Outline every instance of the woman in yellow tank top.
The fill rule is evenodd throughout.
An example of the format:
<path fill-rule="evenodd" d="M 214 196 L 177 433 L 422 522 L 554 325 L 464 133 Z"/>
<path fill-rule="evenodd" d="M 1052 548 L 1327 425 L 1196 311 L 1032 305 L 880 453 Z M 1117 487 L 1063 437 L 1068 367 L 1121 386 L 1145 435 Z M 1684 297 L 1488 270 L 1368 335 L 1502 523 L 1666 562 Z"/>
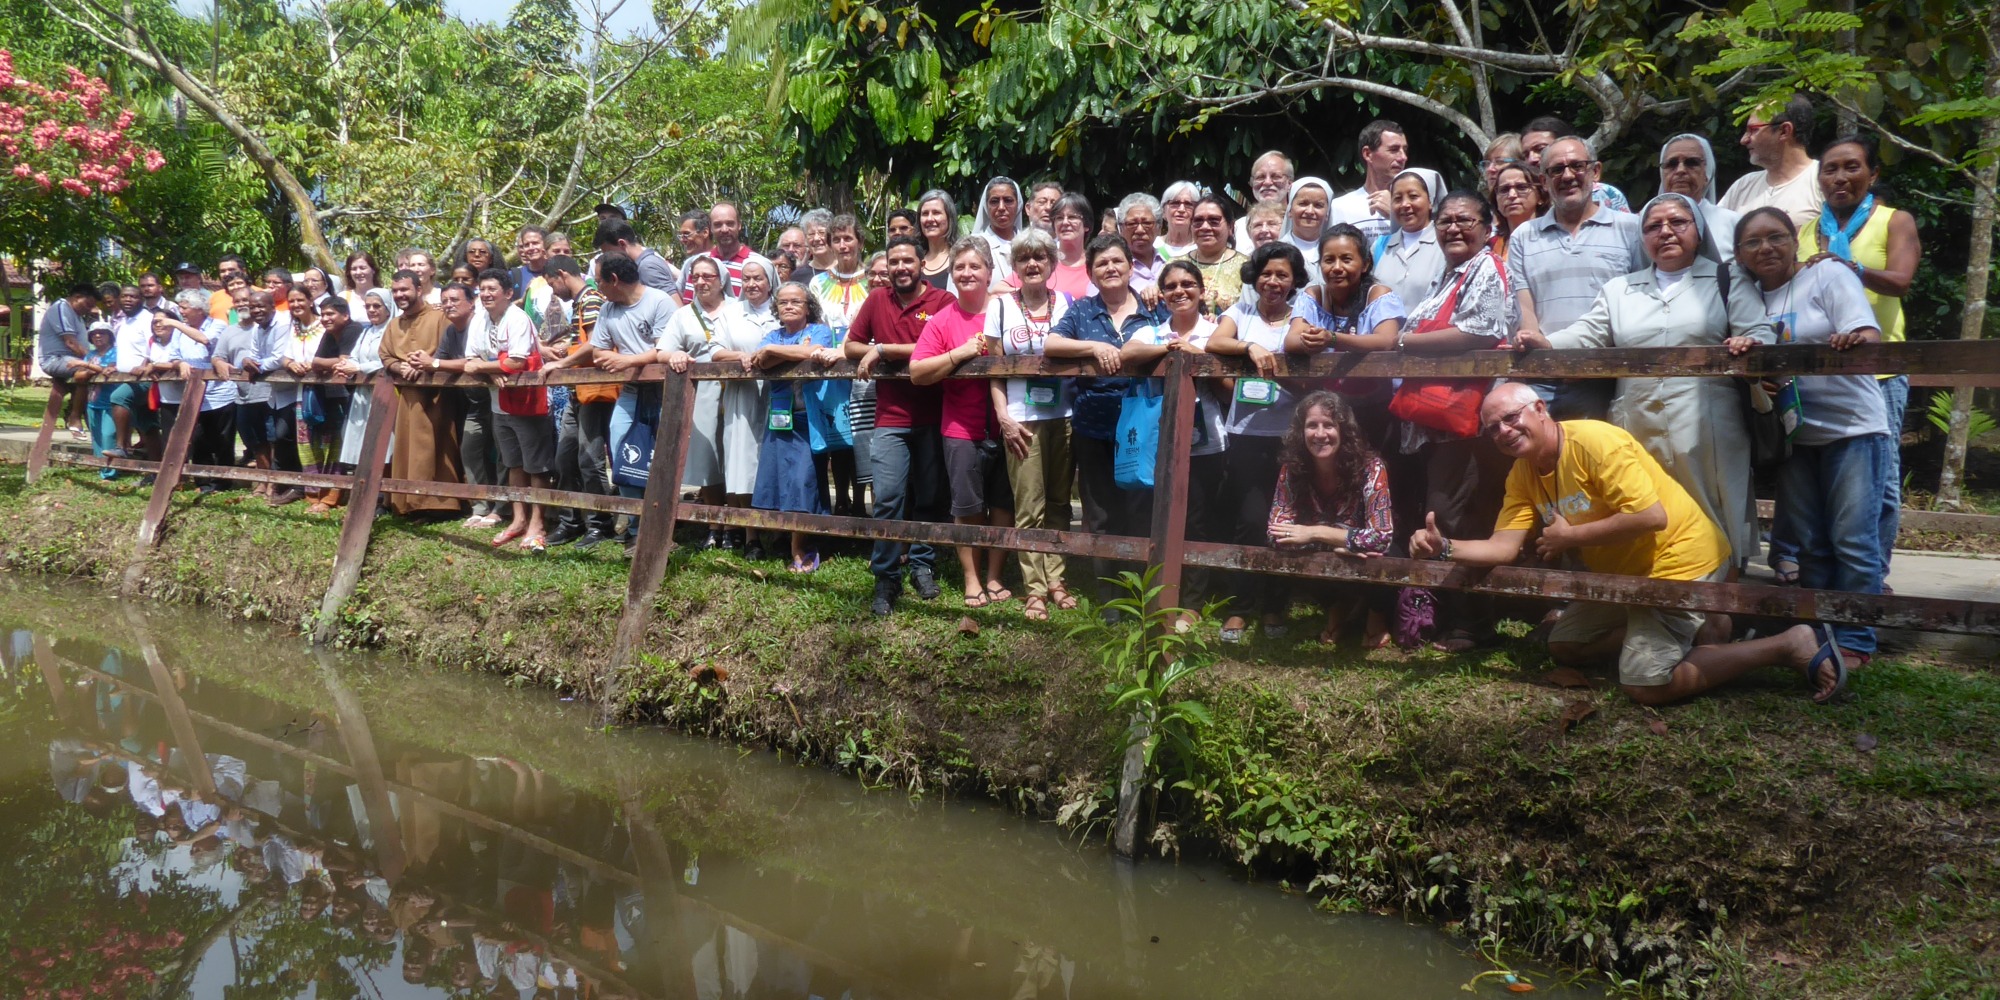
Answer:
<path fill-rule="evenodd" d="M 1874 188 L 1881 172 L 1874 139 L 1853 134 L 1832 140 L 1819 156 L 1819 184 L 1825 200 L 1818 223 L 1800 232 L 1800 259 L 1810 262 L 1832 257 L 1847 263 L 1859 277 L 1878 322 L 1884 344 L 1906 340 L 1902 298 L 1909 290 L 1923 253 L 1917 225 L 1911 214 L 1881 203 Z M 1880 532 L 1885 577 L 1899 528 L 1901 472 L 1899 450 L 1892 446 L 1885 468 Z M 1899 442 L 1909 398 L 1908 376 L 1900 374 L 1879 375 L 1891 438 Z M 1784 541 L 1773 535 L 1772 562 L 1783 580 L 1787 561 L 1794 580 L 1797 562 L 1785 557 Z"/>

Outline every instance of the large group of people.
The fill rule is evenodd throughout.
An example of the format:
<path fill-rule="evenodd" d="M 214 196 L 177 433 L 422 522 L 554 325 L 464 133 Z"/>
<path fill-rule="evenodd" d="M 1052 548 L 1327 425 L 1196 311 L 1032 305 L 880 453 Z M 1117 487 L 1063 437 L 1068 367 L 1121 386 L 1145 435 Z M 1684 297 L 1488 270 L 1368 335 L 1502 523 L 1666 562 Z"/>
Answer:
<path fill-rule="evenodd" d="M 1123 197 L 1100 218 L 1084 193 L 997 176 L 981 186 L 969 231 L 950 192 L 928 190 L 870 231 L 854 215 L 811 210 L 760 254 L 746 243 L 740 208 L 726 202 L 678 218 L 679 265 L 643 243 L 618 206 L 601 205 L 590 245 L 531 226 L 514 233 L 513 266 L 484 238 L 457 247 L 448 268 L 414 248 L 386 268 L 358 252 L 338 275 L 221 263 L 220 290 L 183 264 L 172 297 L 152 274 L 130 288 L 79 287 L 47 312 L 39 347 L 45 372 L 83 385 L 75 433 L 111 456 L 155 448 L 181 396 L 88 383 L 92 371 L 390 372 L 459 371 L 495 379 L 482 394 L 400 384 L 390 475 L 639 495 L 657 432 L 690 435 L 684 482 L 706 503 L 801 513 L 1068 529 L 1074 497 L 1087 532 L 1145 535 L 1152 515 L 1150 435 L 1133 429 L 1157 408 L 1158 382 L 1126 374 L 1175 350 L 1244 358 L 1250 375 L 1201 382 L 1188 488 L 1189 538 L 1282 548 L 1542 564 L 1681 580 L 1735 580 L 1759 549 L 1752 475 L 1752 421 L 1776 420 L 1784 438 L 1769 559 L 1781 583 L 1881 593 L 1900 505 L 1897 443 L 1909 386 L 1904 376 L 1815 376 L 1756 384 L 1702 377 L 1489 381 L 1279 379 L 1277 358 L 1340 350 L 1446 355 L 1476 350 L 1825 344 L 1834 349 L 1904 337 L 1901 304 L 1922 254 L 1913 217 L 1887 204 L 1872 139 L 1841 135 L 1809 154 L 1814 108 L 1800 98 L 1747 122 L 1739 140 L 1757 167 L 1720 197 L 1710 139 L 1680 134 L 1659 150 L 1658 195 L 1633 210 L 1588 139 L 1562 120 L 1541 116 L 1491 144 L 1470 187 L 1410 162 L 1407 129 L 1379 120 L 1360 131 L 1361 184 L 1344 192 L 1273 150 L 1252 163 L 1248 205 L 1189 181 Z M 1822 701 L 1875 651 L 1869 628 L 1801 629 L 1733 647 L 1728 617 L 1637 611 L 1623 618 L 1579 605 L 1551 614 L 1551 648 L 1569 660 L 1613 659 L 1634 698 L 1683 697 L 1755 665 L 1799 670 Z M 275 468 L 352 469 L 369 393 L 255 380 L 211 383 L 197 419 L 202 462 Z M 1421 633 L 1420 617 L 1444 649 L 1466 649 L 1490 635 L 1495 610 L 1470 595 L 1329 586 L 1319 593 L 1327 642 L 1354 625 L 1370 648 Z M 1007 551 L 958 548 L 966 608 L 1013 601 L 1039 621 L 1112 573 L 1049 553 L 1020 553 L 1017 596 L 1008 583 Z M 661 423 L 659 385 L 509 386 L 508 374 L 581 365 L 614 372 L 698 362 L 741 366 L 746 377 L 700 382 L 690 427 Z M 1282 639 L 1298 590 L 1256 573 L 1194 574 L 1188 605 L 1223 600 L 1222 642 Z M 468 522 L 531 551 L 617 537 L 607 514 L 476 504 Z M 907 584 L 927 601 L 941 594 L 936 547 L 885 540 L 874 544 L 872 613 L 891 615 Z M 1097 374 L 1073 378 L 949 379 L 963 363 L 986 354 L 1089 360 Z M 711 530 L 706 543 L 813 572 L 822 557 L 814 538 Z M 855 361 L 855 379 L 761 380 L 746 376 L 780 364 L 827 365 Z M 459 518 L 459 500 L 397 493 L 398 515 Z M 341 505 L 331 488 L 312 492 L 316 512 Z M 274 505 L 302 499 L 297 489 L 264 487 Z M 909 379 L 875 379 L 885 365 L 907 366 Z"/>

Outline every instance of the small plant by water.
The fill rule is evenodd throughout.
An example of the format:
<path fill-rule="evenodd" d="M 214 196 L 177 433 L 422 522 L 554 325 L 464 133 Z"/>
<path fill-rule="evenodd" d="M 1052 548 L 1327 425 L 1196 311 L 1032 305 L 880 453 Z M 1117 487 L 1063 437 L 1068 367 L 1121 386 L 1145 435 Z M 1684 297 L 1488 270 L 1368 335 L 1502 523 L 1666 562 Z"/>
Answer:
<path fill-rule="evenodd" d="M 1196 777 L 1199 742 L 1214 718 L 1200 700 L 1175 695 L 1190 678 L 1213 665 L 1217 657 L 1204 638 L 1212 631 L 1214 605 L 1197 612 L 1181 607 L 1154 607 L 1163 589 L 1156 582 L 1159 567 L 1150 567 L 1143 576 L 1127 570 L 1111 581 L 1125 593 L 1103 605 L 1100 615 L 1069 633 L 1070 638 L 1095 639 L 1098 658 L 1108 675 L 1104 690 L 1113 714 L 1131 713 L 1135 724 L 1128 730 L 1128 751 L 1133 741 L 1141 743 L 1146 782 L 1157 790 L 1164 774 L 1172 774 L 1174 783 Z M 1170 751 L 1163 761 L 1158 755 L 1163 746 Z"/>

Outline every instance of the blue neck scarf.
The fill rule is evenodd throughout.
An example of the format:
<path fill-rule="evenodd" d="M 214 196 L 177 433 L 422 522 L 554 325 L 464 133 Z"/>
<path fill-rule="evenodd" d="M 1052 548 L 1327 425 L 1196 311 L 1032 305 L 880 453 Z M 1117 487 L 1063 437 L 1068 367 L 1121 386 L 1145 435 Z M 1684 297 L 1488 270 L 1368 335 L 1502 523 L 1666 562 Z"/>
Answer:
<path fill-rule="evenodd" d="M 1854 255 L 1851 243 L 1871 216 L 1875 203 L 1872 193 L 1865 196 L 1854 209 L 1845 228 L 1838 223 L 1831 205 L 1823 205 L 1818 224 L 1821 248 L 1847 261 L 1854 261 Z"/>

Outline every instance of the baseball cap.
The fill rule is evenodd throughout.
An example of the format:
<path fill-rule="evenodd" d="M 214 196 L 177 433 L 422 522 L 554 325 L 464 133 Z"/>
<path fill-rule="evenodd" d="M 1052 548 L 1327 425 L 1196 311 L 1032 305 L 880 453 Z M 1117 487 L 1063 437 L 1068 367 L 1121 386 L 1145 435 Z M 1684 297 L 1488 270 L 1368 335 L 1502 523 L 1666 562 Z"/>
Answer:
<path fill-rule="evenodd" d="M 173 269 L 173 273 L 177 274 L 184 273 L 202 273 L 202 268 L 191 262 L 184 261 L 176 265 Z"/>

